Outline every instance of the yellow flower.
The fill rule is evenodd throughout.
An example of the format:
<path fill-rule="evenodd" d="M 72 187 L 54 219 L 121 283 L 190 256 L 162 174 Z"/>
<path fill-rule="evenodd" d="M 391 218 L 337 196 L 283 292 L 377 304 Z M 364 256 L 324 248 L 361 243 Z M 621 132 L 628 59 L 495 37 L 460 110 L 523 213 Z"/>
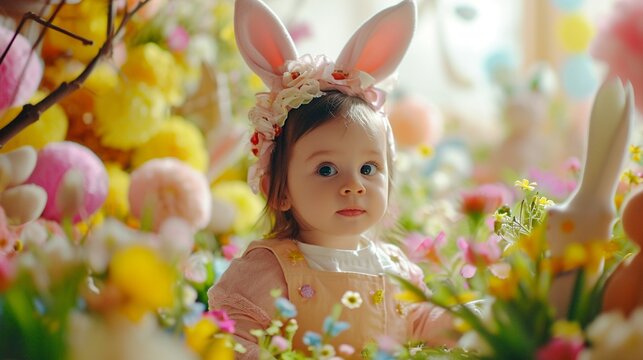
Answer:
<path fill-rule="evenodd" d="M 260 217 L 263 209 L 263 202 L 259 196 L 253 193 L 248 184 L 244 181 L 228 181 L 215 184 L 212 188 L 212 193 L 213 197 L 227 202 L 236 207 L 236 216 L 234 220 L 232 228 L 234 233 L 241 234 L 248 233 L 255 225 Z"/>
<path fill-rule="evenodd" d="M 205 140 L 203 135 L 197 126 L 181 117 L 175 116 L 168 121 L 162 124 L 161 128 L 145 143 L 134 150 L 132 157 L 132 164 L 134 168 L 138 167 L 149 160 L 156 158 L 169 157 L 174 157 L 188 164 L 198 171 L 205 172 L 207 165 L 207 160 L 208 156 L 205 146 Z"/>
<path fill-rule="evenodd" d="M 623 173 L 621 177 L 622 181 L 630 185 L 635 185 L 642 184 L 643 180 L 640 175 L 639 175 L 635 173 L 630 169 L 629 169 Z"/>
<path fill-rule="evenodd" d="M 433 155 L 433 149 L 431 146 L 424 144 L 420 144 L 417 149 L 419 153 L 423 158 L 427 158 Z"/>
<path fill-rule="evenodd" d="M 124 295 L 128 302 L 124 306 L 122 310 L 132 321 L 139 321 L 145 313 L 164 307 L 172 306 L 174 301 L 174 287 L 176 275 L 173 268 L 161 259 L 158 254 L 151 249 L 141 245 L 134 245 L 121 250 L 115 253 L 110 262 L 109 270 L 110 280 Z"/>
<path fill-rule="evenodd" d="M 161 91 L 167 101 L 173 105 L 178 105 L 183 101 L 185 96 L 181 80 L 182 70 L 175 60 L 171 53 L 163 49 L 154 43 L 150 42 L 136 47 L 130 50 L 126 61 L 123 65 L 121 69 L 126 78 L 131 81 L 140 81 Z"/>
<path fill-rule="evenodd" d="M 637 145 L 630 145 L 629 150 L 629 151 L 631 155 L 631 159 L 636 162 L 639 162 L 641 159 L 641 155 L 642 151 L 641 146 Z"/>
<path fill-rule="evenodd" d="M 513 298 L 516 294 L 519 281 L 518 277 L 512 272 L 506 278 L 502 279 L 492 275 L 489 279 L 489 292 L 494 296 L 499 299 L 505 300 L 509 300 Z"/>
<path fill-rule="evenodd" d="M 42 148 L 48 143 L 53 142 L 63 141 L 66 137 L 68 126 L 68 118 L 60 105 L 56 104 L 51 107 L 41 114 L 40 119 L 27 127 L 8 141 L 4 147 L 0 150 L 0 152 L 7 152 L 22 146 L 29 145 L 38 150 Z M 0 117 L 0 128 L 5 126 L 19 114 L 22 109 L 21 107 L 15 107 L 6 111 L 4 115 Z M 46 96 L 44 92 L 39 91 L 30 99 L 30 103 L 35 103 L 41 100 Z"/>
<path fill-rule="evenodd" d="M 117 87 L 96 98 L 95 102 L 96 130 L 101 139 L 103 145 L 122 150 L 128 150 L 141 145 L 151 138 L 160 128 L 167 117 L 168 106 L 159 90 L 148 86 L 143 83 L 137 82 L 133 83 L 122 83 Z"/>
<path fill-rule="evenodd" d="M 521 188 L 524 190 L 531 191 L 533 191 L 537 185 L 537 183 L 533 182 L 531 182 L 527 179 L 523 179 L 521 180 L 516 180 L 514 184 L 514 186 Z"/>
<path fill-rule="evenodd" d="M 553 325 L 553 336 L 556 337 L 573 340 L 574 339 L 582 339 L 583 333 L 582 335 L 582 330 L 579 323 L 562 320 L 557 320 Z"/>
<path fill-rule="evenodd" d="M 614 244 L 610 242 L 600 241 L 591 241 L 584 243 L 573 243 L 568 245 L 565 249 L 562 257 L 551 259 L 551 266 L 554 273 L 582 268 L 591 273 L 595 273 L 600 267 L 603 261 L 606 257 L 611 256 L 614 249 Z"/>
<path fill-rule="evenodd" d="M 103 205 L 103 211 L 108 215 L 120 218 L 125 218 L 129 213 L 129 205 L 128 194 L 130 182 L 130 177 L 128 173 L 122 169 L 118 164 L 110 163 L 105 164 L 109 180 L 108 185 L 108 194 L 104 204 Z"/>
<path fill-rule="evenodd" d="M 552 200 L 545 198 L 547 197 L 541 196 L 543 197 L 538 197 L 538 199 L 537 203 L 540 207 L 545 208 L 555 205 L 555 204 Z"/>
<path fill-rule="evenodd" d="M 215 321 L 206 317 L 201 317 L 198 322 L 191 326 L 185 327 L 184 333 L 187 345 L 194 351 L 200 354 L 206 350 L 209 343 L 212 339 L 213 335 L 217 333 L 219 329 Z"/>
<path fill-rule="evenodd" d="M 219 334 L 210 340 L 209 346 L 203 355 L 202 360 L 234 360 L 234 350 L 232 341 L 230 336 L 226 334 Z"/>

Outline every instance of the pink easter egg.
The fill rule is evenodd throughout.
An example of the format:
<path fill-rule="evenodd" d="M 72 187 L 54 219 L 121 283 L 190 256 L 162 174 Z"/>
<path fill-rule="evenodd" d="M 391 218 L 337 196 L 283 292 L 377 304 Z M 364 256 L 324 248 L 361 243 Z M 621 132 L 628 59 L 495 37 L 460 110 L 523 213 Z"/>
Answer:
<path fill-rule="evenodd" d="M 638 188 L 640 189 L 633 191 L 624 202 L 621 217 L 623 228 L 628 237 L 638 244 L 638 245 L 643 247 L 643 187 Z"/>
<path fill-rule="evenodd" d="M 83 174 L 83 204 L 78 214 L 73 218 L 73 222 L 77 222 L 88 217 L 100 208 L 104 202 L 108 191 L 108 179 L 106 170 L 102 162 L 91 150 L 84 146 L 74 142 L 64 141 L 49 144 L 39 151 L 36 167 L 27 182 L 39 185 L 47 192 L 48 198 L 42 217 L 54 221 L 60 221 L 63 215 L 56 205 L 57 201 L 57 191 L 67 171 L 74 168 Z"/>
<path fill-rule="evenodd" d="M 5 58 L 0 65 L 0 111 L 11 107 L 23 105 L 30 99 L 37 89 L 41 81 L 43 74 L 43 65 L 38 55 L 31 50 L 31 45 L 26 38 L 18 34 Z M 4 52 L 13 36 L 14 32 L 0 26 L 0 53 Z"/>
<path fill-rule="evenodd" d="M 420 97 L 414 96 L 409 96 L 399 100 L 392 104 L 388 116 L 394 135 L 397 144 L 402 147 L 414 147 L 420 145 L 435 145 L 440 139 L 442 135 L 444 126 L 442 115 L 438 108 L 430 104 Z"/>

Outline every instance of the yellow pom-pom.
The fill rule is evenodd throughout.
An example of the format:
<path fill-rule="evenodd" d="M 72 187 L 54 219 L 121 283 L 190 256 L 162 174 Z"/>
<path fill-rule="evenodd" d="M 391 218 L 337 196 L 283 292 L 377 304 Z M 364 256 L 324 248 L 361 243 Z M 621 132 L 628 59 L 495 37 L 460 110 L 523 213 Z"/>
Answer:
<path fill-rule="evenodd" d="M 158 88 L 163 94 L 168 102 L 173 105 L 179 105 L 184 99 L 184 93 L 181 81 L 182 77 L 182 69 L 177 63 L 171 53 L 165 50 L 153 43 L 147 43 L 130 50 L 126 61 L 123 65 L 121 69 L 126 78 L 132 81 L 141 81 L 152 87 Z"/>
<path fill-rule="evenodd" d="M 8 141 L 0 152 L 7 152 L 25 145 L 30 145 L 36 149 L 40 149 L 51 142 L 63 141 L 66 137 L 68 126 L 68 118 L 60 105 L 56 104 L 51 107 L 41 114 L 40 119 L 27 127 Z M 0 128 L 4 127 L 20 113 L 21 109 L 19 106 L 8 110 L 0 119 Z M 30 100 L 31 103 L 35 103 L 43 99 L 46 95 L 39 91 Z"/>
<path fill-rule="evenodd" d="M 163 124 L 159 130 L 146 143 L 135 149 L 132 158 L 132 164 L 135 168 L 154 158 L 173 157 L 183 161 L 197 170 L 204 172 L 207 168 L 207 153 L 205 147 L 205 140 L 203 135 L 196 125 L 180 117 L 176 116 Z"/>
<path fill-rule="evenodd" d="M 167 118 L 168 106 L 162 93 L 157 89 L 140 82 L 124 84 L 111 90 L 95 99 L 96 132 L 100 137 L 103 145 L 122 150 L 127 150 L 141 145 L 151 138 L 160 128 L 163 123 Z"/>
<path fill-rule="evenodd" d="M 85 45 L 81 42 L 57 31 L 48 31 L 45 36 L 45 48 L 48 48 L 47 52 L 63 52 L 69 54 L 74 58 L 78 59 L 85 62 L 96 56 L 100 47 L 106 39 L 107 17 L 107 13 L 104 0 L 84 0 L 77 4 L 63 6 L 54 20 L 53 24 L 65 29 L 70 32 L 92 41 L 93 45 Z"/>
<path fill-rule="evenodd" d="M 109 180 L 107 197 L 103 206 L 103 210 L 106 215 L 115 217 L 121 219 L 125 218 L 129 213 L 129 208 L 128 193 L 130 182 L 130 175 L 117 164 L 110 163 L 105 165 Z"/>
<path fill-rule="evenodd" d="M 173 268 L 151 249 L 140 245 L 135 245 L 122 249 L 115 253 L 110 262 L 110 280 L 124 295 L 128 302 L 122 309 L 131 320 L 138 321 L 144 313 L 154 311 L 161 307 L 170 307 L 174 301 L 174 283 L 176 278 Z"/>
<path fill-rule="evenodd" d="M 218 183 L 212 187 L 212 192 L 213 197 L 231 203 L 237 209 L 236 216 L 232 227 L 234 232 L 238 234 L 248 233 L 254 227 L 261 215 L 264 204 L 260 197 L 254 194 L 248 185 L 245 181 L 229 181 Z"/>

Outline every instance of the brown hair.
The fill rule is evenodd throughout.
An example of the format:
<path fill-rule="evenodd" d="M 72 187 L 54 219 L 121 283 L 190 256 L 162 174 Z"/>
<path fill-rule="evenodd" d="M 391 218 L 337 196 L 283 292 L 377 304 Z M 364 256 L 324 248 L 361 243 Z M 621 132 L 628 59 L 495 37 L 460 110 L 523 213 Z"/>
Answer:
<path fill-rule="evenodd" d="M 288 169 L 293 145 L 303 136 L 328 121 L 337 117 L 344 117 L 348 123 L 358 123 L 366 129 L 375 133 L 374 123 L 381 121 L 386 123 L 387 129 L 387 153 L 389 188 L 389 193 L 392 185 L 393 175 L 392 166 L 394 154 L 392 135 L 386 119 L 375 111 L 361 98 L 344 94 L 336 91 L 331 91 L 320 97 L 314 99 L 309 103 L 298 108 L 290 110 L 281 134 L 275 140 L 275 144 L 268 167 L 270 180 L 267 193 L 267 202 L 263 213 L 273 220 L 269 238 L 289 238 L 296 239 L 299 234 L 299 227 L 291 211 L 280 211 L 280 205 L 286 194 L 287 186 Z"/>

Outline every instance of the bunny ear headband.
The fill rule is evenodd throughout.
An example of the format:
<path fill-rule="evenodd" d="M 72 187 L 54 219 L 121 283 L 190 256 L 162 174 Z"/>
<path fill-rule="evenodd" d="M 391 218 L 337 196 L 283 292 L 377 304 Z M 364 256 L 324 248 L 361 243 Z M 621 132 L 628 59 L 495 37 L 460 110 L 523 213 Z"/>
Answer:
<path fill-rule="evenodd" d="M 348 95 L 361 97 L 376 110 L 380 110 L 385 100 L 385 93 L 374 85 L 394 73 L 409 45 L 415 28 L 416 10 L 415 0 L 405 0 L 380 12 L 367 21 L 353 34 L 340 53 L 336 62 L 332 62 L 323 55 L 315 56 L 306 55 L 299 57 L 293 42 L 285 27 L 272 11 L 261 0 L 236 0 L 234 20 L 236 42 L 244 60 L 269 88 L 269 92 L 256 94 L 257 105 L 249 111 L 249 117 L 254 129 L 251 139 L 252 153 L 260 159 L 249 169 L 248 181 L 254 192 L 258 191 L 261 177 L 265 175 L 274 144 L 274 140 L 281 132 L 289 111 L 309 102 L 314 98 L 325 95 L 323 91 L 336 90 Z"/>

